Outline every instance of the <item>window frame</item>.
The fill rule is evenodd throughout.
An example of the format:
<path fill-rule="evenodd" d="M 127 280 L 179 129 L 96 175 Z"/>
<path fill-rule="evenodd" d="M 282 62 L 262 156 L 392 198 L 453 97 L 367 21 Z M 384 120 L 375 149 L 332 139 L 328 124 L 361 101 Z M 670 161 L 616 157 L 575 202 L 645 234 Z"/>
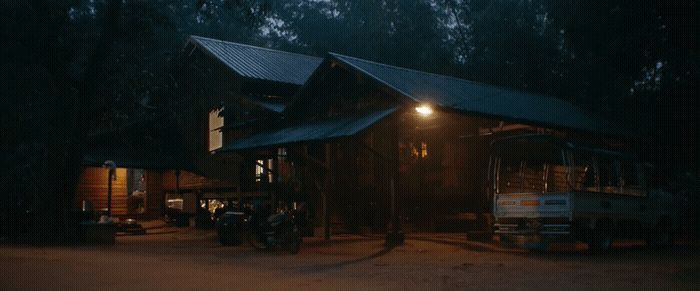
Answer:
<path fill-rule="evenodd" d="M 636 159 L 617 153 L 610 153 L 581 149 L 571 150 L 573 156 L 575 151 L 586 153 L 591 153 L 595 177 L 596 191 L 588 191 L 574 187 L 573 191 L 591 193 L 596 193 L 606 195 L 617 195 L 629 197 L 646 197 L 647 193 L 645 185 L 644 178 L 640 163 Z M 639 190 L 637 193 L 633 193 L 627 189 L 622 181 L 625 175 L 624 168 L 625 163 L 631 164 L 635 172 Z M 609 160 L 611 164 L 611 171 L 617 171 L 617 186 L 604 187 L 603 184 L 601 169 L 605 159 Z M 578 161 L 574 159 L 570 167 L 572 168 L 570 171 L 573 172 L 573 168 Z M 615 188 L 615 192 L 606 191 L 606 188 Z M 611 173 L 610 177 L 614 177 L 615 173 Z M 572 180 L 572 185 L 576 182 Z"/>
<path fill-rule="evenodd" d="M 224 110 L 223 106 L 219 107 L 210 109 L 207 115 L 207 148 L 209 152 L 213 154 L 217 150 L 223 148 L 223 132 L 220 128 L 224 126 L 225 122 L 224 116 L 222 114 Z M 218 146 L 214 148 L 213 142 L 213 138 L 215 135 L 218 136 Z M 216 124 L 212 124 L 214 120 L 217 121 Z M 214 119 L 211 118 L 215 115 Z"/>

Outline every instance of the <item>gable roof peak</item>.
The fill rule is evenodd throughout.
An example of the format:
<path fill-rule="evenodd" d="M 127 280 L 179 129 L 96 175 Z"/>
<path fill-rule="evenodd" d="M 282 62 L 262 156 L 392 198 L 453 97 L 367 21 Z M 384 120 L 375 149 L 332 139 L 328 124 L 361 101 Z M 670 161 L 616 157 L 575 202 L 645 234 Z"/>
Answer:
<path fill-rule="evenodd" d="M 543 125 L 549 127 L 574 129 L 614 136 L 625 136 L 625 131 L 619 126 L 595 115 L 567 101 L 550 96 L 530 93 L 514 89 L 476 82 L 455 77 L 426 72 L 389 65 L 330 52 L 328 57 L 346 65 L 350 70 L 367 76 L 411 100 L 420 103 L 430 103 L 446 109 L 529 124 Z"/>
<path fill-rule="evenodd" d="M 188 43 L 192 43 L 210 56 L 218 60 L 244 78 L 289 84 L 300 85 L 304 84 L 311 74 L 321 63 L 322 59 L 317 57 L 249 45 L 192 35 L 189 39 Z"/>
<path fill-rule="evenodd" d="M 194 35 L 190 35 L 191 39 L 199 41 L 207 41 L 216 42 L 228 45 L 243 47 L 249 48 L 251 49 L 267 51 L 275 53 L 283 54 L 292 55 L 304 58 L 310 58 L 315 59 L 322 60 L 322 58 L 314 56 L 280 50 L 269 48 L 252 45 L 238 42 L 229 41 Z"/>

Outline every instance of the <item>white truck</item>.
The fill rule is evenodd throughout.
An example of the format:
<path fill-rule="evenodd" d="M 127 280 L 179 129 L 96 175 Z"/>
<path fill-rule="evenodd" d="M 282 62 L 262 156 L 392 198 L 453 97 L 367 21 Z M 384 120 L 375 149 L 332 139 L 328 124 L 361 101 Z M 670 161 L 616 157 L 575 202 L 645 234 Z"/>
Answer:
<path fill-rule="evenodd" d="M 599 148 L 582 146 L 550 135 L 521 135 L 496 140 L 492 143 L 489 173 L 490 193 L 493 197 L 494 231 L 504 240 L 524 241 L 526 245 L 540 246 L 554 240 L 582 241 L 588 243 L 590 250 L 608 250 L 614 238 L 644 238 L 652 246 L 664 246 L 672 244 L 674 231 L 678 228 L 678 206 L 671 194 L 659 189 L 650 189 L 646 187 L 641 164 L 632 156 Z"/>

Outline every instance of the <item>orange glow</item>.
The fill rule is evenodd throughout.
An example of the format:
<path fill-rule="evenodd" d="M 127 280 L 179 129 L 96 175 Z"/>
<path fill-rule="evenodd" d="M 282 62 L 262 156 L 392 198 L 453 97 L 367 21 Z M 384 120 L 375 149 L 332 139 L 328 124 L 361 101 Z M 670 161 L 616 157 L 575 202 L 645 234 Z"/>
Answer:
<path fill-rule="evenodd" d="M 523 200 L 520 202 L 521 206 L 539 206 L 540 204 L 539 200 Z"/>

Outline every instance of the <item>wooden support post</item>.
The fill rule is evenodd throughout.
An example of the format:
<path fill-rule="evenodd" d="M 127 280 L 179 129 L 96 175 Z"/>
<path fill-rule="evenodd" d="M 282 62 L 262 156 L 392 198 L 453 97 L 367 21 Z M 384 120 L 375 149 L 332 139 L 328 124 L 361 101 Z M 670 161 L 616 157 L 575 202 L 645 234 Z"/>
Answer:
<path fill-rule="evenodd" d="M 324 184 L 322 194 L 323 211 L 324 237 L 325 240 L 330 240 L 331 233 L 330 224 L 330 216 L 329 205 L 328 201 L 329 191 L 331 188 L 333 171 L 332 170 L 331 159 L 332 155 L 331 148 L 331 144 L 327 143 L 325 146 L 325 161 L 327 170 L 324 176 Z"/>
<path fill-rule="evenodd" d="M 395 179 L 392 177 L 390 180 L 390 211 L 392 228 L 391 231 L 396 231 L 397 222 L 396 203 Z"/>
<path fill-rule="evenodd" d="M 107 204 L 107 216 L 110 217 L 112 216 L 112 181 L 115 174 L 115 170 L 110 168 L 108 171 L 108 183 Z"/>
<path fill-rule="evenodd" d="M 390 246 L 402 245 L 404 241 L 404 234 L 401 229 L 396 200 L 396 188 L 399 184 L 399 156 L 400 158 L 398 123 L 399 115 L 397 115 L 392 118 L 390 126 L 391 137 L 390 138 L 390 160 L 388 161 L 390 180 L 390 191 L 391 215 L 390 222 L 391 226 L 389 231 L 386 236 L 385 245 Z"/>
<path fill-rule="evenodd" d="M 276 150 L 273 153 L 273 160 L 272 158 L 273 163 L 271 167 L 272 181 L 270 188 L 272 189 L 271 193 L 271 197 L 274 209 L 276 209 L 279 205 L 279 192 L 281 188 L 278 183 L 279 179 L 278 154 Z"/>
<path fill-rule="evenodd" d="M 237 188 L 238 207 L 238 210 L 242 212 L 244 210 L 243 203 L 243 196 L 241 187 L 241 183 L 239 180 L 239 184 Z"/>
<path fill-rule="evenodd" d="M 323 215 L 324 240 L 330 240 L 330 216 L 328 208 L 328 203 L 327 190 L 324 190 L 322 193 Z"/>
<path fill-rule="evenodd" d="M 320 216 L 324 233 L 324 239 L 329 240 L 331 234 L 329 202 L 329 192 L 331 188 L 333 174 L 330 166 L 331 162 L 331 144 L 325 144 L 325 162 L 317 159 L 308 154 L 308 146 L 304 145 L 301 151 L 291 148 L 290 151 L 297 153 L 304 166 L 303 177 L 303 181 L 310 180 L 313 184 L 320 195 L 320 201 L 315 198 L 314 207 L 314 220 Z M 304 189 L 308 190 L 305 182 L 302 185 Z M 307 172 L 310 177 L 307 180 Z M 320 202 L 320 208 L 318 204 Z"/>
<path fill-rule="evenodd" d="M 178 195 L 181 194 L 180 183 L 180 178 L 181 172 L 178 168 L 175 172 L 176 181 L 176 191 Z M 179 198 L 181 198 L 180 196 Z"/>

